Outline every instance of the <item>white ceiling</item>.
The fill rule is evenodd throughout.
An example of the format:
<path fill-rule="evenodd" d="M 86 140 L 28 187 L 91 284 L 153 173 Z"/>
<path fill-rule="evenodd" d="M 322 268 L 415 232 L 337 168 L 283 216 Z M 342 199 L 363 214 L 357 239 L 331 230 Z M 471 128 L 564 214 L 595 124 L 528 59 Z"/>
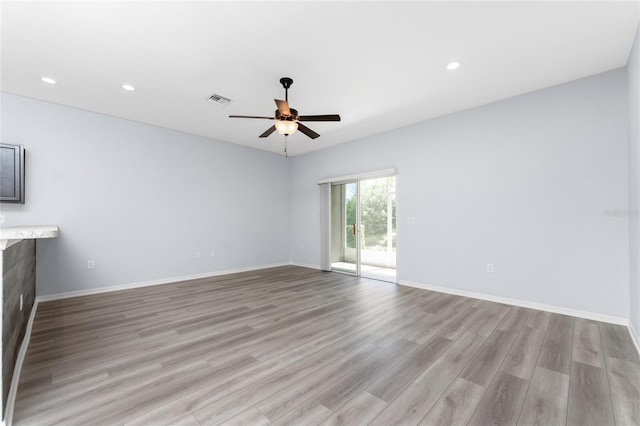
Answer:
<path fill-rule="evenodd" d="M 295 80 L 289 94 L 289 102 L 301 115 L 339 113 L 343 120 L 338 123 L 306 123 L 323 136 L 313 141 L 298 132 L 289 138 L 289 155 L 300 154 L 583 77 L 625 66 L 640 17 L 639 1 L 561 2 L 334 2 L 183 2 L 115 2 L 1 1 L 1 87 L 3 91 L 280 153 L 283 137 L 275 133 L 265 140 L 256 137 L 272 124 L 270 120 L 228 119 L 229 114 L 274 115 L 274 98 L 285 97 L 278 78 L 288 76 Z M 234 100 L 225 108 L 206 101 L 213 92 Z M 457 71 L 445 71 L 445 65 L 455 59 L 463 63 Z M 53 87 L 39 80 L 45 75 L 58 81 Z M 133 93 L 120 88 L 124 82 L 137 87 Z"/>

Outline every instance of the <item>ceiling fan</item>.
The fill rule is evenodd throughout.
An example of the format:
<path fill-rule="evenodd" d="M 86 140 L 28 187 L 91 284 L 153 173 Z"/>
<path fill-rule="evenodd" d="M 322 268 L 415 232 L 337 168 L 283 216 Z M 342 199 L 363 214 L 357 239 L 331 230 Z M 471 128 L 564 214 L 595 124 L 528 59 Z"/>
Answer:
<path fill-rule="evenodd" d="M 298 130 L 310 138 L 314 139 L 321 136 L 300 122 L 307 121 L 314 121 L 318 122 L 325 121 L 341 121 L 339 114 L 319 115 L 298 115 L 298 111 L 289 107 L 288 100 L 288 90 L 294 82 L 290 77 L 284 77 L 279 80 L 285 90 L 285 100 L 274 99 L 277 106 L 274 117 L 262 116 L 229 115 L 230 118 L 251 118 L 275 120 L 275 124 L 258 136 L 261 138 L 265 138 L 272 134 L 276 130 L 283 135 L 288 136 Z"/>

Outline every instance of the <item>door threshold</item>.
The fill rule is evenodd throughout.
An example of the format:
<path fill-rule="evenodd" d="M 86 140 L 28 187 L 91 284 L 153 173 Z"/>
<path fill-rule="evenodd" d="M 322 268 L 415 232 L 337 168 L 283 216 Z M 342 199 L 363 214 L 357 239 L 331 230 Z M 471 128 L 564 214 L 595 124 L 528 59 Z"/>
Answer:
<path fill-rule="evenodd" d="M 357 273 L 354 271 L 346 270 L 337 268 L 333 268 L 332 267 L 331 272 L 335 272 L 339 273 L 353 276 L 357 276 Z"/>

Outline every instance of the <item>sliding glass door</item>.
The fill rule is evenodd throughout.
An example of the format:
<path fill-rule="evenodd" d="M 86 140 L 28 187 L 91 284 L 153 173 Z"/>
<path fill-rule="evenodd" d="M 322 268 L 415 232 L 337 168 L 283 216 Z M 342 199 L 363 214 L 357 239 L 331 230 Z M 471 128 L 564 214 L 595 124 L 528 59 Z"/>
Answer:
<path fill-rule="evenodd" d="M 371 278 L 394 282 L 396 281 L 396 215 L 395 176 L 333 184 L 331 190 L 331 266 L 333 270 Z"/>
<path fill-rule="evenodd" d="M 332 270 L 350 273 L 358 275 L 358 257 L 359 253 L 358 246 L 358 214 L 357 210 L 358 190 L 358 182 L 345 183 L 332 185 L 331 190 L 331 260 Z"/>

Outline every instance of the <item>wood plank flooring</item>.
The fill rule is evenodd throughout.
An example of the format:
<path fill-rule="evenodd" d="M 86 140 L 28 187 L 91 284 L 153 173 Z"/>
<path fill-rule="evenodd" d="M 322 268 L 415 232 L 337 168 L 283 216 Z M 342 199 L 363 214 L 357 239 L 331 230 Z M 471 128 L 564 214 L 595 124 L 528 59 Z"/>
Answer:
<path fill-rule="evenodd" d="M 472 425 L 627 425 L 640 424 L 640 359 L 624 327 L 495 303 L 427 291 L 343 275 L 290 266 L 171 284 L 39 303 L 18 389 L 14 414 L 14 425 L 270 425 L 429 425 L 433 424 Z"/>

